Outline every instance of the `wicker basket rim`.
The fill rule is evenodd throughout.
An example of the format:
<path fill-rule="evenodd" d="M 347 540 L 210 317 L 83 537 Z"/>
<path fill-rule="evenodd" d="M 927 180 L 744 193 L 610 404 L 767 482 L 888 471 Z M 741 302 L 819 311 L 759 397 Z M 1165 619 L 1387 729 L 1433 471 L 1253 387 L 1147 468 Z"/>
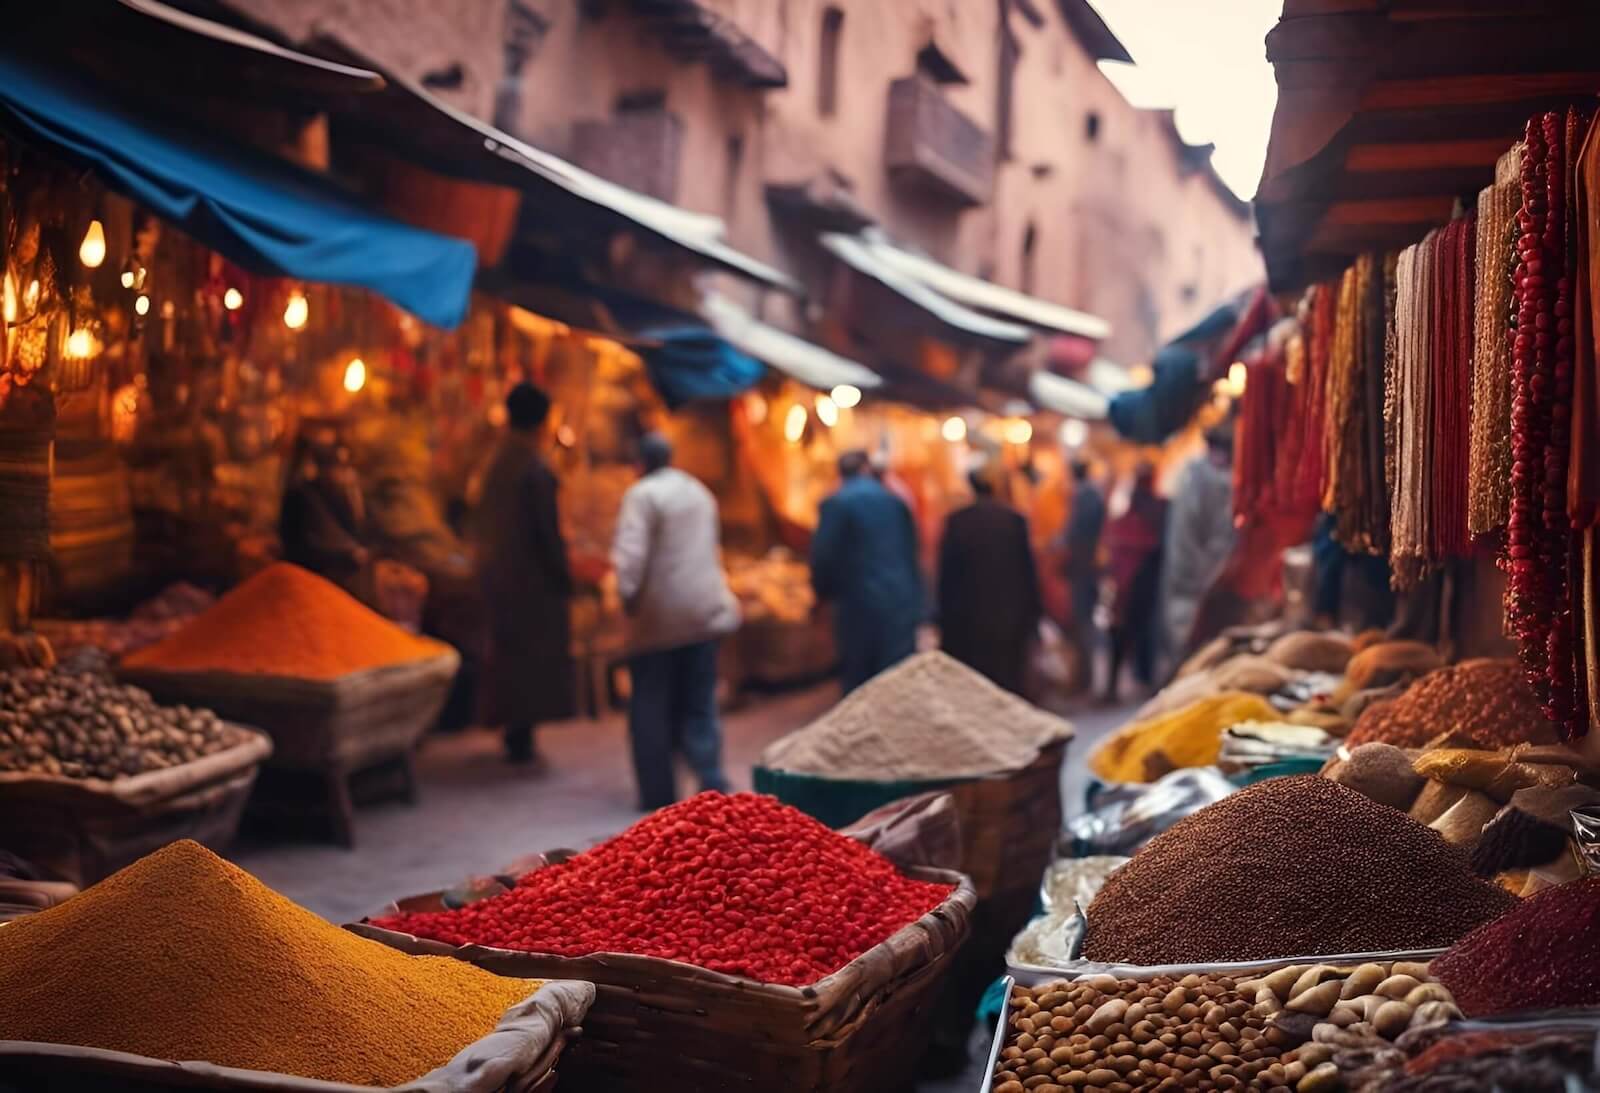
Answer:
<path fill-rule="evenodd" d="M 107 797 L 127 802 L 140 802 L 153 797 L 174 796 L 174 785 L 181 792 L 224 779 L 269 757 L 273 750 L 271 737 L 252 727 L 225 720 L 224 727 L 239 736 L 236 742 L 227 747 L 189 762 L 110 781 L 97 778 L 78 779 L 66 776 L 14 771 L 0 771 L 0 787 L 48 788 Z"/>

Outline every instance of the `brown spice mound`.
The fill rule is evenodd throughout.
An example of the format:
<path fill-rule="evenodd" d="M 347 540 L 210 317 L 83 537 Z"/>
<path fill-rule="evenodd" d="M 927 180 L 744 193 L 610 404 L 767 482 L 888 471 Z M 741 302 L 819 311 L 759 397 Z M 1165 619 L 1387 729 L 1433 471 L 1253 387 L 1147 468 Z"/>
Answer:
<path fill-rule="evenodd" d="M 1517 662 L 1509 659 L 1480 659 L 1440 668 L 1420 678 L 1395 700 L 1365 709 L 1345 743 L 1351 747 L 1374 740 L 1404 747 L 1420 747 L 1444 733 L 1455 733 L 1472 741 L 1477 747 L 1494 750 L 1525 742 L 1556 743 L 1557 730 L 1545 717 Z"/>
<path fill-rule="evenodd" d="M 173 671 L 216 671 L 327 680 L 364 670 L 427 659 L 448 649 L 440 643 L 415 636 L 368 608 L 330 581 L 291 564 L 277 563 L 248 579 L 167 639 L 127 656 L 125 666 Z"/>
<path fill-rule="evenodd" d="M 1198 963 L 1444 947 L 1516 903 L 1514 896 L 1472 875 L 1467 858 L 1426 827 L 1346 786 L 1313 775 L 1265 780 L 1189 816 L 1152 841 L 1108 880 L 1087 911 L 1089 925 L 1084 954 L 1090 960 L 1146 964 Z"/>
<path fill-rule="evenodd" d="M 293 903 L 187 839 L 159 850 L 54 908 L 0 927 L 0 1037 L 71 1044 L 179 1061 L 191 1060 L 361 1085 L 403 1085 L 452 1059 L 462 1048 L 491 1032 L 507 1009 L 539 990 L 536 980 L 503 978 L 449 958 L 409 956 L 341 929 Z"/>

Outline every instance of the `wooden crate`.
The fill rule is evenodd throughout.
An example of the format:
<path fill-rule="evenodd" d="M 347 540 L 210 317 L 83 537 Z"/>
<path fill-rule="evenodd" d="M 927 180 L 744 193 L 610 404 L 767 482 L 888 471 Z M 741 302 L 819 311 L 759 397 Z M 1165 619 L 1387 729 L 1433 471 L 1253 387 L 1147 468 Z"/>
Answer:
<path fill-rule="evenodd" d="M 290 1075 L 220 1066 L 202 1061 L 171 1061 L 71 1045 L 0 1040 L 0 1093 L 103 1093 L 176 1093 L 198 1089 L 242 1093 L 383 1093 L 378 1088 L 315 1080 Z M 593 985 L 579 982 L 546 982 L 531 997 L 508 1010 L 492 1033 L 466 1047 L 444 1065 L 400 1087 L 406 1093 L 549 1093 L 556 1084 L 556 1066 L 568 1044 L 579 1037 L 581 1023 L 594 998 Z"/>
<path fill-rule="evenodd" d="M 0 830 L 6 847 L 42 871 L 81 887 L 95 882 L 171 841 L 187 837 L 219 851 L 234 838 L 259 765 L 273 750 L 269 738 L 238 726 L 229 726 L 238 735 L 235 745 L 191 763 L 108 782 L 20 772 L 0 772 Z"/>
<path fill-rule="evenodd" d="M 416 743 L 438 718 L 460 664 L 459 654 L 450 650 L 423 660 L 355 673 L 330 681 L 222 672 L 170 672 L 147 668 L 119 668 L 119 679 L 148 690 L 158 701 L 211 708 L 223 717 L 257 726 L 273 738 L 272 767 L 316 774 L 325 785 L 325 808 L 336 840 L 346 845 L 353 845 L 353 808 L 349 788 L 349 775 L 385 763 L 397 763 L 404 768 L 407 796 L 415 791 L 410 765 Z"/>

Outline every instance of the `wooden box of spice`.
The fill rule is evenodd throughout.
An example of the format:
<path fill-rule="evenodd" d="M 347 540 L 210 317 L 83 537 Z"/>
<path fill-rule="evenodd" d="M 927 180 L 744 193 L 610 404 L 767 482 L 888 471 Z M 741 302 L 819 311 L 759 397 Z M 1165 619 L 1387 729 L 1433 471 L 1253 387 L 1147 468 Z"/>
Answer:
<path fill-rule="evenodd" d="M 110 781 L 26 772 L 0 771 L 0 828 L 7 848 L 44 872 L 80 886 L 90 885 L 155 849 L 182 837 L 219 849 L 231 844 L 260 764 L 273 752 L 272 742 L 261 734 L 235 725 L 222 727 L 236 738 L 232 745 L 193 761 Z"/>
<path fill-rule="evenodd" d="M 765 982 L 668 959 L 612 952 L 566 957 L 469 944 L 455 945 L 359 923 L 347 928 L 413 955 L 451 955 L 497 974 L 535 978 L 581 978 L 596 984 L 597 997 L 586 1021 L 584 1035 L 563 1065 L 563 1089 L 595 1092 L 640 1089 L 693 1093 L 753 1089 L 815 1093 L 859 1093 L 904 1085 L 928 1041 L 931 1011 L 955 956 L 967 938 L 977 900 L 970 881 L 957 872 L 906 863 L 954 848 L 947 799 L 939 798 L 916 816 L 874 814 L 875 826 L 854 835 L 892 861 L 903 877 L 953 886 L 949 895 L 929 912 L 821 980 L 802 986 Z M 439 911 L 497 895 L 516 882 L 509 877 L 484 879 L 470 888 L 434 893 L 399 902 L 397 911 Z M 534 869 L 565 861 L 573 852 L 553 851 L 531 860 Z M 940 825 L 936 830 L 914 830 L 925 816 Z M 510 871 L 521 876 L 531 871 L 525 861 Z"/>
<path fill-rule="evenodd" d="M 348 782 L 350 774 L 387 762 L 399 763 L 406 775 L 408 793 L 414 786 L 410 766 L 414 746 L 439 716 L 460 665 L 459 653 L 447 648 L 424 660 L 370 669 L 327 680 L 209 671 L 164 671 L 151 668 L 120 668 L 118 677 L 150 692 L 160 701 L 208 707 L 228 719 L 259 727 L 273 738 L 272 767 L 316 774 L 326 786 L 326 806 L 336 839 L 349 846 L 353 841 L 353 811 Z"/>

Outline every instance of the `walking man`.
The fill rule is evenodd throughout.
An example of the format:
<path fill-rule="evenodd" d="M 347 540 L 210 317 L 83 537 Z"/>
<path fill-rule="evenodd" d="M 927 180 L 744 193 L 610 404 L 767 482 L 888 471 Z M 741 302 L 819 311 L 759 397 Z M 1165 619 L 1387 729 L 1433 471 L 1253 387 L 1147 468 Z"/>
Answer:
<path fill-rule="evenodd" d="M 811 551 L 812 580 L 818 601 L 833 604 L 842 684 L 846 693 L 915 652 L 916 630 L 926 611 L 918 558 L 918 542 L 910 509 L 868 471 L 868 454 L 859 450 L 846 453 L 839 458 L 840 489 L 823 503 Z"/>
<path fill-rule="evenodd" d="M 640 456 L 642 476 L 624 494 L 612 554 L 619 592 L 630 621 L 631 682 L 629 725 L 640 807 L 649 812 L 676 801 L 675 757 L 681 754 L 696 776 L 700 790 L 725 790 L 729 787 L 721 767 L 721 737 L 716 700 L 718 643 L 739 627 L 740 613 L 720 561 L 720 521 L 717 503 L 709 490 L 694 477 L 671 466 L 672 449 L 665 437 L 652 433 L 641 439 Z"/>

